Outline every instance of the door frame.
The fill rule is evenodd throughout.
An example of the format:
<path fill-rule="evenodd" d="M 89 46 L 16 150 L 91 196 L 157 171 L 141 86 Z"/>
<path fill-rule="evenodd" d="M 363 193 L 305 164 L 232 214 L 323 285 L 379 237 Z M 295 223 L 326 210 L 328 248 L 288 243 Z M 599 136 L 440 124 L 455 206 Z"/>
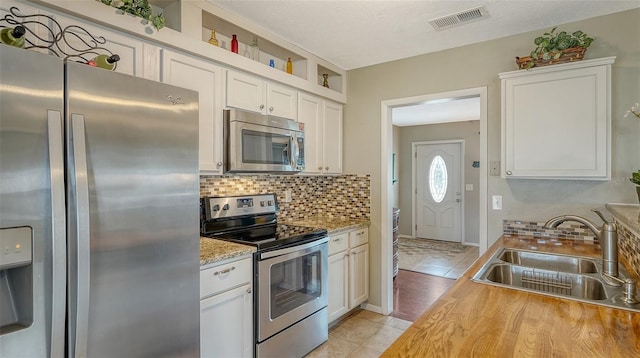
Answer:
<path fill-rule="evenodd" d="M 464 169 L 465 157 L 465 139 L 454 139 L 452 140 L 442 140 L 426 141 L 412 142 L 412 195 L 412 221 L 411 225 L 412 231 L 412 237 L 416 238 L 417 231 L 416 227 L 417 223 L 417 217 L 416 213 L 417 209 L 417 194 L 417 159 L 416 155 L 418 146 L 428 145 L 449 144 L 460 144 L 459 149 L 460 147 L 460 178 L 459 189 L 461 194 L 460 198 L 463 204 L 460 209 L 460 219 L 461 239 L 460 243 L 465 243 L 465 227 L 464 204 L 466 203 L 465 198 L 465 173 Z"/>
<path fill-rule="evenodd" d="M 487 86 L 401 98 L 386 100 L 381 100 L 381 123 L 380 178 L 381 202 L 380 233 L 381 237 L 380 264 L 380 313 L 389 315 L 393 310 L 393 281 L 392 214 L 393 193 L 392 180 L 392 162 L 391 157 L 393 140 L 392 135 L 392 108 L 409 105 L 431 100 L 475 96 L 480 96 L 480 172 L 479 235 L 479 252 L 481 256 L 488 248 L 488 212 L 487 207 L 488 185 L 488 119 Z"/>

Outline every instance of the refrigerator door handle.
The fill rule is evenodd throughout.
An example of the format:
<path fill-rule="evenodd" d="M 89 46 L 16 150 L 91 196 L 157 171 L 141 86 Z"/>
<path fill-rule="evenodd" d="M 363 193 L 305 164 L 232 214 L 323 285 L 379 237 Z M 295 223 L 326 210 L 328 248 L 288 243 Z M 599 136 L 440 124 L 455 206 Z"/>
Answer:
<path fill-rule="evenodd" d="M 66 286 L 66 209 L 65 204 L 63 143 L 62 115 L 61 111 L 47 110 L 48 128 L 49 160 L 50 170 L 51 192 L 52 258 L 52 275 L 53 279 L 52 288 L 51 351 L 51 357 L 64 357 L 65 345 L 65 328 Z"/>
<path fill-rule="evenodd" d="M 75 357 L 86 357 L 87 353 L 90 288 L 90 237 L 89 204 L 88 172 L 87 167 L 84 114 L 71 114 L 71 133 L 73 145 L 73 160 L 75 169 L 76 197 L 75 207 L 77 240 L 77 285 L 75 339 Z"/>

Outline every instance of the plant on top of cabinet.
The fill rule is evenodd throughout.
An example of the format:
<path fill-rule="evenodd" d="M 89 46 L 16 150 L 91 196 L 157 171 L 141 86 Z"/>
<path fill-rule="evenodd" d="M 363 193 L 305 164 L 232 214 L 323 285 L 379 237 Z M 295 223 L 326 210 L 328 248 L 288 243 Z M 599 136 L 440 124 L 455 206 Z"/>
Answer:
<path fill-rule="evenodd" d="M 625 118 L 629 116 L 631 114 L 633 114 L 635 117 L 640 118 L 640 103 L 636 102 L 634 106 L 633 106 L 626 112 L 624 116 Z"/>
<path fill-rule="evenodd" d="M 155 15 L 152 14 L 152 10 L 148 0 L 97 0 L 106 5 L 111 6 L 123 11 L 123 13 L 128 13 L 142 18 L 151 23 L 156 30 L 159 30 L 165 26 L 165 19 L 162 13 Z"/>
<path fill-rule="evenodd" d="M 579 30 L 570 34 L 565 31 L 555 32 L 558 27 L 554 27 L 550 32 L 547 32 L 542 36 L 535 38 L 534 43 L 537 47 L 531 51 L 530 56 L 522 57 L 516 57 L 516 62 L 520 69 L 528 69 L 537 66 L 543 66 L 562 63 L 582 60 L 587 49 L 594 40 L 585 33 Z"/>

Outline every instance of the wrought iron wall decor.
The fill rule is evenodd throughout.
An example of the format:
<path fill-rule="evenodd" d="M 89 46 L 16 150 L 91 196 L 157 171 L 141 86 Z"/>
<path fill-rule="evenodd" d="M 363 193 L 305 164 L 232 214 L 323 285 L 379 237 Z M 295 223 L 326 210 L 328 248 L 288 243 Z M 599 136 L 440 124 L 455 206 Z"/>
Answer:
<path fill-rule="evenodd" d="M 83 63 L 87 63 L 96 57 L 103 54 L 114 55 L 111 51 L 104 46 L 107 41 L 103 36 L 97 36 L 92 34 L 81 26 L 75 25 L 70 25 L 63 28 L 54 18 L 48 15 L 40 14 L 25 15 L 16 7 L 11 7 L 8 14 L 0 19 L 0 28 L 13 27 L 20 25 L 26 29 L 24 49 L 42 49 L 46 50 L 51 54 L 64 59 Z M 39 31 L 44 34 L 40 36 Z"/>

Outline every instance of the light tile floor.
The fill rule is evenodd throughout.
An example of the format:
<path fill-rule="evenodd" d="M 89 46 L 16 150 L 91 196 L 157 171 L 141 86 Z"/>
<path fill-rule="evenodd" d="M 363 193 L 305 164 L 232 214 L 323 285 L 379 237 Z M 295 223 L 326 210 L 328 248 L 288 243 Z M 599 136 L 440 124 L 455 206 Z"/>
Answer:
<path fill-rule="evenodd" d="M 424 239 L 403 239 L 408 241 L 424 241 L 426 245 L 400 245 L 399 256 L 399 268 L 403 269 L 448 278 L 456 279 L 461 276 L 464 272 L 479 256 L 479 248 L 474 246 L 466 246 L 459 243 L 453 243 L 435 240 Z M 400 239 L 402 243 L 403 238 Z"/>
<path fill-rule="evenodd" d="M 347 357 L 351 358 L 362 357 L 378 357 L 413 323 L 411 322 L 389 316 L 382 315 L 366 310 L 358 310 L 331 328 L 329 332 L 329 340 L 310 353 L 306 357 L 310 358 L 327 357 L 334 358 Z"/>

